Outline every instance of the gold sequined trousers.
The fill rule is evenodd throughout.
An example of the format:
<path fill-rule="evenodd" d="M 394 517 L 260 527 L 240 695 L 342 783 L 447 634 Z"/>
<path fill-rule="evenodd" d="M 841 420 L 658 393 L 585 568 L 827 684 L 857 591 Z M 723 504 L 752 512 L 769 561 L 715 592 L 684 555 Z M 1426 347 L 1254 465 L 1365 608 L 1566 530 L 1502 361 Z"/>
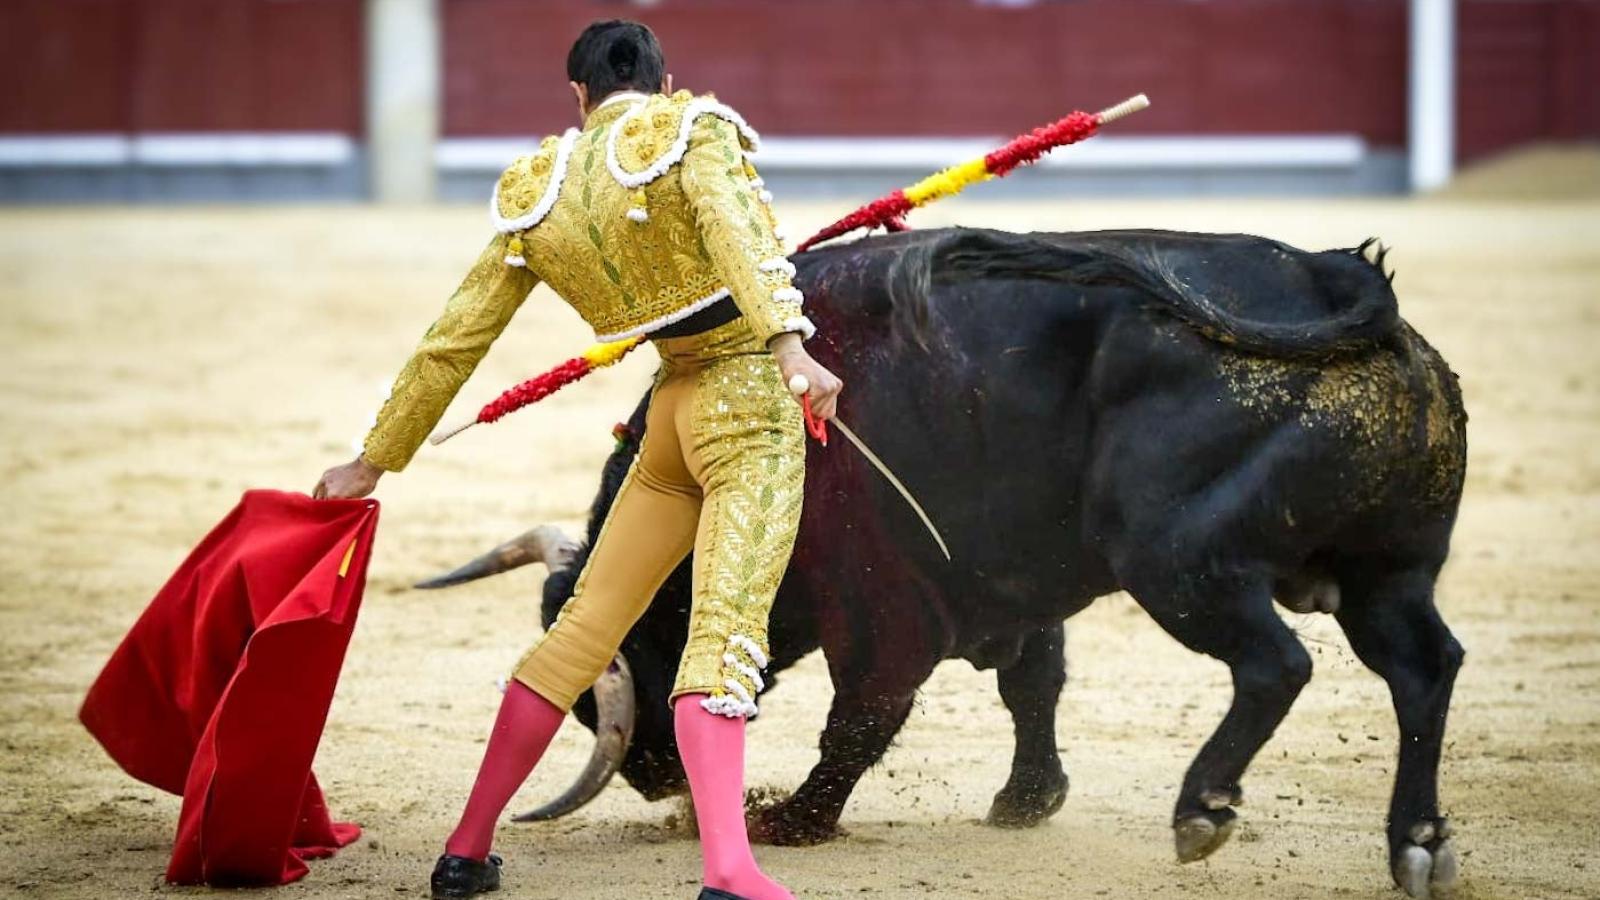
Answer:
<path fill-rule="evenodd" d="M 767 631 L 770 607 L 790 557 L 801 513 L 805 451 L 802 413 L 785 388 L 774 359 L 740 319 L 695 336 L 655 340 L 663 364 L 654 387 L 642 443 L 569 600 L 545 636 L 528 651 L 513 677 L 565 711 L 598 678 L 666 578 L 693 548 L 693 602 L 687 641 L 671 695 L 707 694 L 706 709 L 729 716 L 753 716 L 768 652 Z"/>

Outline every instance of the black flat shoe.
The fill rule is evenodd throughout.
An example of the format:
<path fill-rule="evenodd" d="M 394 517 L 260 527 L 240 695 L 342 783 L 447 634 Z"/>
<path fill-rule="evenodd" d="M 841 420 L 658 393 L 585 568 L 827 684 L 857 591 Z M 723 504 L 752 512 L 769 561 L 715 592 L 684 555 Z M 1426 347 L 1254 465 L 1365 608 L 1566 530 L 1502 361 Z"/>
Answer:
<path fill-rule="evenodd" d="M 697 899 L 698 900 L 747 900 L 738 895 L 718 889 L 704 886 Z"/>
<path fill-rule="evenodd" d="M 431 877 L 432 900 L 460 900 L 480 894 L 499 890 L 501 881 L 500 873 L 502 858 L 491 853 L 484 862 L 460 856 L 442 855 L 437 861 Z"/>

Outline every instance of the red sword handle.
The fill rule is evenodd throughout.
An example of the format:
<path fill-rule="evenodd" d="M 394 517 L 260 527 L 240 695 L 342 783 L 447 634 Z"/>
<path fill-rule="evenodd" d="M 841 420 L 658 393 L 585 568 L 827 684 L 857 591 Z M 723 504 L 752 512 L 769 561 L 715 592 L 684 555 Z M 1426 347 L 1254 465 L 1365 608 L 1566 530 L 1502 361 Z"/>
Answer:
<path fill-rule="evenodd" d="M 788 382 L 788 387 L 791 392 L 801 398 L 806 428 L 810 436 L 826 448 L 828 441 L 827 422 L 816 417 L 813 411 L 809 394 L 809 380 L 803 375 L 797 374 Z"/>
<path fill-rule="evenodd" d="M 816 418 L 812 409 L 810 397 L 807 395 L 802 398 L 803 408 L 807 430 L 811 437 L 819 442 L 822 446 L 826 447 L 828 443 L 828 433 L 826 421 Z"/>

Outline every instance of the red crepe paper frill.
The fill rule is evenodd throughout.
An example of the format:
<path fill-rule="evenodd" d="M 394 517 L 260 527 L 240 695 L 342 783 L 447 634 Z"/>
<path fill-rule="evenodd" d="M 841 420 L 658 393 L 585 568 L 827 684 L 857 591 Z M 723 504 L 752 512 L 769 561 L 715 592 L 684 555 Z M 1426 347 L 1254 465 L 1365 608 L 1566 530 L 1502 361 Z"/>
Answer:
<path fill-rule="evenodd" d="M 913 206 L 902 190 L 897 190 L 858 209 L 809 238 L 798 247 L 798 251 L 803 251 L 816 244 L 861 228 L 873 228 L 902 217 L 911 211 Z"/>
<path fill-rule="evenodd" d="M 989 173 L 996 177 L 1004 176 L 1018 166 L 1034 163 L 1046 152 L 1056 147 L 1078 142 L 1094 135 L 1100 126 L 1098 114 L 1075 112 L 1052 124 L 1038 128 L 1027 134 L 1023 135 L 985 156 L 986 167 Z"/>
<path fill-rule="evenodd" d="M 1033 163 L 1052 148 L 1078 142 L 1094 135 L 1100 127 L 1099 115 L 1077 111 L 1049 125 L 1043 126 L 1017 138 L 984 157 L 985 170 L 994 177 L 1002 177 L 1019 166 Z M 798 251 L 804 251 L 817 244 L 862 228 L 886 227 L 890 230 L 902 230 L 906 228 L 903 217 L 915 207 L 901 189 L 861 207 L 799 244 Z"/>
<path fill-rule="evenodd" d="M 540 400 L 568 385 L 580 380 L 590 372 L 591 366 L 587 360 L 580 356 L 568 360 L 540 375 L 524 382 L 506 391 L 495 400 L 481 408 L 476 421 L 485 424 L 493 422 L 509 413 Z"/>

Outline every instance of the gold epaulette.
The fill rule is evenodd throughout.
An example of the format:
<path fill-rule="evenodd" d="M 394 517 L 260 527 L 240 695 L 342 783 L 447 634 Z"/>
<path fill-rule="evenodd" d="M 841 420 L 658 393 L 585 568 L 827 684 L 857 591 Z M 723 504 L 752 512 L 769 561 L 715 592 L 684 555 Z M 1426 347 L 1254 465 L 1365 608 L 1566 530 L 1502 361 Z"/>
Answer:
<path fill-rule="evenodd" d="M 687 152 L 694 121 L 706 113 L 717 116 L 736 126 L 744 151 L 753 153 L 759 147 L 760 137 L 735 110 L 719 102 L 710 94 L 695 96 L 687 91 L 679 91 L 670 96 L 656 95 L 630 109 L 614 122 L 607 140 L 607 166 L 614 178 L 626 188 L 638 188 L 660 177 L 680 161 Z"/>
<path fill-rule="evenodd" d="M 578 129 L 570 129 L 559 137 L 553 136 L 544 138 L 537 152 L 520 156 L 501 175 L 491 201 L 491 217 L 497 230 L 503 233 L 519 232 L 531 228 L 546 216 L 554 204 L 564 178 L 573 146 L 579 134 Z"/>

